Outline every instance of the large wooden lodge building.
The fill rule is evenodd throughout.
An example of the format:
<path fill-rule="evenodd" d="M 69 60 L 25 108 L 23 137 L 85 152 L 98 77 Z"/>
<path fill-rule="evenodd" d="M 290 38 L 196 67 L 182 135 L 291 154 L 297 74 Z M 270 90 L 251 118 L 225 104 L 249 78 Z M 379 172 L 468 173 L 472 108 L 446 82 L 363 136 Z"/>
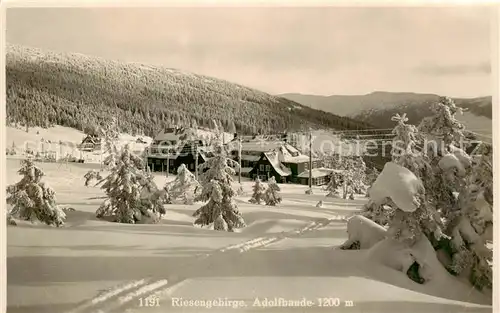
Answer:
<path fill-rule="evenodd" d="M 265 139 L 257 136 L 239 138 L 235 134 L 233 139 L 228 141 L 225 146 L 232 159 L 238 162 L 238 153 L 241 142 L 241 156 L 242 176 L 254 179 L 258 177 L 264 181 L 274 176 L 277 182 L 288 183 L 309 184 L 309 156 L 303 154 L 296 148 L 289 143 L 286 136 Z M 207 140 L 196 130 L 185 128 L 170 128 L 159 134 L 148 149 L 146 154 L 148 167 L 153 171 L 175 173 L 178 167 L 183 163 L 191 171 L 195 170 L 196 156 L 200 165 L 212 156 Z M 311 174 L 313 185 L 322 185 L 328 183 L 328 178 L 333 170 L 319 168 L 318 160 L 313 157 L 312 162 L 313 170 Z"/>

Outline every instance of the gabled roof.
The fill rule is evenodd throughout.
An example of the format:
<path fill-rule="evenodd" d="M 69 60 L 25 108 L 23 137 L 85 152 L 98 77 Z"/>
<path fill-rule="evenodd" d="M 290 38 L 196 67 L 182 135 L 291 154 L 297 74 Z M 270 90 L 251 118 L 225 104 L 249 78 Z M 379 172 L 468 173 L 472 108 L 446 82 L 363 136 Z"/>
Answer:
<path fill-rule="evenodd" d="M 266 152 L 268 153 L 263 153 L 263 154 L 269 161 L 271 165 L 277 173 L 281 176 L 289 176 L 292 174 L 290 169 L 286 167 L 280 162 L 279 157 L 279 153 L 275 152 Z"/>
<path fill-rule="evenodd" d="M 90 142 L 91 143 L 95 143 L 93 144 L 99 143 L 101 142 L 101 138 L 96 136 L 87 135 L 82 141 L 82 143 L 86 142 L 86 143 Z"/>
<path fill-rule="evenodd" d="M 303 163 L 309 161 L 309 157 L 305 155 L 301 154 L 299 150 L 290 144 L 284 141 L 280 140 L 275 140 L 267 141 L 263 138 L 256 138 L 256 139 L 245 141 L 241 143 L 242 159 L 243 160 L 255 161 L 261 158 L 257 156 L 245 155 L 245 152 L 266 152 L 280 151 L 280 162 L 289 163 Z M 239 141 L 235 140 L 227 144 L 229 150 L 233 151 L 237 151 L 239 146 Z"/>

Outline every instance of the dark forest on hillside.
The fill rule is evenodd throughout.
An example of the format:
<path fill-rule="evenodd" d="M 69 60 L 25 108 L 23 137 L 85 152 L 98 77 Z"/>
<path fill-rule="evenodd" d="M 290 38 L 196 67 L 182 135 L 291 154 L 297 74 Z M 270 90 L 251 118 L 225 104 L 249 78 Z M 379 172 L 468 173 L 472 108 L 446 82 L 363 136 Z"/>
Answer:
<path fill-rule="evenodd" d="M 222 80 L 166 68 L 139 64 L 123 63 L 75 54 L 63 54 L 43 51 L 36 49 L 8 45 L 7 50 L 6 74 L 7 80 L 7 122 L 30 126 L 48 127 L 54 125 L 68 126 L 81 130 L 90 129 L 109 122 L 112 117 L 116 117 L 120 131 L 135 134 L 155 135 L 159 131 L 175 124 L 188 125 L 194 121 L 200 126 L 210 126 L 213 120 L 219 121 L 227 128 L 233 121 L 238 132 L 245 134 L 272 134 L 285 131 L 302 130 L 310 128 L 353 129 L 362 129 L 373 128 L 367 123 L 312 109 L 292 101 Z"/>

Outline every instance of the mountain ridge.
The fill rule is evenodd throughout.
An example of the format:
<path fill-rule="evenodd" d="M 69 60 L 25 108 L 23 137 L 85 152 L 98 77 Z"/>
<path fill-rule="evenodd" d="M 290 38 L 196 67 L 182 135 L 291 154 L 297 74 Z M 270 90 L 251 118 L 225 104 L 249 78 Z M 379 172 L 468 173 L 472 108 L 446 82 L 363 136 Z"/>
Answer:
<path fill-rule="evenodd" d="M 409 123 L 418 124 L 422 118 L 431 114 L 431 105 L 439 100 L 440 95 L 428 93 L 376 91 L 365 95 L 338 95 L 326 96 L 308 95 L 292 93 L 280 94 L 284 97 L 314 108 L 326 111 L 343 116 L 346 116 L 369 123 L 377 127 L 384 127 L 390 128 L 395 125 L 389 118 L 396 113 L 400 113 L 405 112 L 409 118 Z M 482 96 L 484 97 L 466 98 L 452 98 L 458 106 L 467 109 L 464 119 L 484 118 L 483 121 L 478 120 L 473 123 L 479 125 L 492 119 L 492 96 Z M 489 124 L 489 128 L 493 127 Z"/>
<path fill-rule="evenodd" d="M 107 123 L 113 116 L 117 118 L 120 131 L 153 136 L 161 130 L 174 124 L 191 124 L 194 119 L 199 126 L 209 126 L 214 119 L 221 121 L 226 130 L 233 121 L 238 131 L 245 134 L 260 133 L 273 133 L 313 128 L 338 129 L 374 129 L 372 125 L 354 119 L 316 110 L 285 98 L 271 95 L 264 92 L 220 79 L 162 66 L 112 60 L 76 53 L 64 53 L 11 44 L 7 44 L 6 66 L 7 96 L 7 122 L 12 123 L 23 123 L 29 126 L 43 126 L 58 125 L 72 127 L 80 130 Z"/>

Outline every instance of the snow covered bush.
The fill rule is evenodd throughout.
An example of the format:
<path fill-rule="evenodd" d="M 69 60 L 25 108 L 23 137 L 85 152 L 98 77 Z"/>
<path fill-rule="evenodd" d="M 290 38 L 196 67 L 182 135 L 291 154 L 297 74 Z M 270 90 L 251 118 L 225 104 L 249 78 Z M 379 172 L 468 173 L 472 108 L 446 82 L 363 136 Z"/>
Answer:
<path fill-rule="evenodd" d="M 423 193 L 424 191 L 423 185 L 420 179 L 415 176 L 415 174 L 406 168 L 399 165 L 393 162 L 388 162 L 385 165 L 383 170 L 370 189 L 370 199 L 376 203 L 382 203 L 386 198 L 390 198 L 399 209 L 408 212 L 414 212 L 420 205 L 418 195 Z"/>
<path fill-rule="evenodd" d="M 159 222 L 162 214 L 165 214 L 162 198 L 163 193 L 156 186 L 153 180 L 153 176 L 144 170 L 144 164 L 142 159 L 130 151 L 129 145 L 126 145 L 119 154 L 114 159 L 114 165 L 111 169 L 111 173 L 104 179 L 104 183 L 101 188 L 104 189 L 108 199 L 99 207 L 96 213 L 97 218 L 107 217 L 111 217 L 114 221 L 122 223 L 152 223 Z"/>
<path fill-rule="evenodd" d="M 278 186 L 274 176 L 273 176 L 269 178 L 267 188 L 265 192 L 265 197 L 264 197 L 266 205 L 270 206 L 274 206 L 280 203 L 282 200 L 281 196 L 279 195 L 280 187 Z"/>
<path fill-rule="evenodd" d="M 199 186 L 198 182 L 195 178 L 194 174 L 191 173 L 184 164 L 181 164 L 177 171 L 177 176 L 175 180 L 170 185 L 168 189 L 169 197 L 172 201 L 176 199 L 181 198 L 184 204 L 193 204 L 194 192 L 195 188 Z"/>
<path fill-rule="evenodd" d="M 95 170 L 91 170 L 84 175 L 85 181 L 85 186 L 89 186 L 90 182 L 94 180 L 101 181 L 103 178 L 100 172 Z"/>
<path fill-rule="evenodd" d="M 35 166 L 31 159 L 21 160 L 21 167 L 18 173 L 24 177 L 17 183 L 7 187 L 7 203 L 12 207 L 7 214 L 9 219 L 15 218 L 24 220 L 28 220 L 32 222 L 37 220 L 48 225 L 54 225 L 58 227 L 64 224 L 65 214 L 61 208 L 56 204 L 55 191 L 41 181 L 44 173 L 39 167 Z"/>
<path fill-rule="evenodd" d="M 226 152 L 222 145 L 220 134 L 218 134 L 214 143 L 214 156 L 209 159 L 199 167 L 202 172 L 200 176 L 200 182 L 202 186 L 202 193 L 196 197 L 196 201 L 206 202 L 207 203 L 194 212 L 193 216 L 196 217 L 194 224 L 203 226 L 213 224 L 214 230 L 227 231 L 232 231 L 246 226 L 234 200 L 236 194 L 232 187 L 233 179 L 238 163 L 228 157 Z"/>
<path fill-rule="evenodd" d="M 367 249 L 373 246 L 378 242 L 382 240 L 386 237 L 386 229 L 380 225 L 369 219 L 363 216 L 359 215 L 355 215 L 348 220 L 347 223 L 348 240 L 341 245 L 339 249 L 348 250 L 363 249 Z"/>
<path fill-rule="evenodd" d="M 250 203 L 257 204 L 261 204 L 265 197 L 266 186 L 262 183 L 261 179 L 257 177 L 255 181 L 255 183 L 253 187 L 253 192 L 252 197 L 249 201 Z"/>

